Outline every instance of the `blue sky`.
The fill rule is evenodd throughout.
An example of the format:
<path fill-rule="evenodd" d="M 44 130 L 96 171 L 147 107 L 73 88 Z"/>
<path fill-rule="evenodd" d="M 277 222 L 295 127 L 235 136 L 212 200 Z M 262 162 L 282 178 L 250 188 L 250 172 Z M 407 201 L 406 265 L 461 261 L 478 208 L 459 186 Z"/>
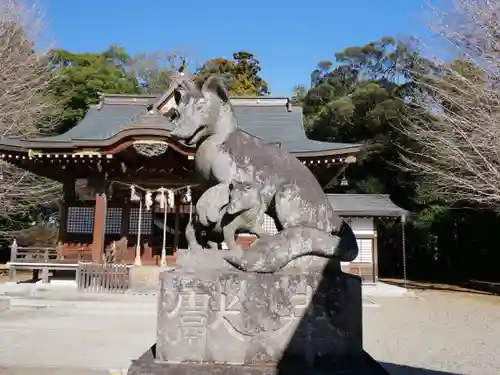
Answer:
<path fill-rule="evenodd" d="M 55 40 L 56 46 L 76 52 L 101 52 L 111 44 L 121 45 L 130 53 L 178 50 L 186 51 L 200 61 L 216 57 L 230 58 L 232 53 L 239 50 L 251 51 L 260 61 L 263 69 L 262 76 L 267 80 L 273 95 L 288 95 L 295 84 L 308 83 L 310 74 L 319 60 L 334 60 L 334 53 L 349 46 L 362 45 L 386 35 L 400 37 L 419 35 L 426 30 L 422 24 L 423 0 L 360 0 L 352 1 L 330 0 L 319 0 L 308 2 L 292 0 L 245 1 L 207 0 L 176 1 L 166 0 L 87 0 L 79 2 L 64 0 L 42 0 L 51 35 Z"/>

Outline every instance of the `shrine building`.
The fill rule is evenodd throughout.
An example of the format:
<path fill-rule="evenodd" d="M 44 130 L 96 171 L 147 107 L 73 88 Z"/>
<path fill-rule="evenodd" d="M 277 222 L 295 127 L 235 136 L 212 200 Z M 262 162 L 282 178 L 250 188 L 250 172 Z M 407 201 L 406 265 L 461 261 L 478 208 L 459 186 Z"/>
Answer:
<path fill-rule="evenodd" d="M 0 157 L 5 161 L 38 175 L 60 182 L 63 187 L 63 205 L 60 213 L 59 240 L 65 249 L 88 247 L 88 261 L 102 262 L 104 250 L 113 245 L 116 250 L 116 260 L 130 264 L 159 264 L 162 248 L 166 247 L 168 264 L 174 262 L 176 249 L 187 247 L 184 229 L 194 211 L 194 203 L 201 193 L 194 171 L 195 150 L 171 138 L 169 133 L 173 128 L 168 115 L 176 105 L 173 96 L 176 85 L 161 96 L 103 94 L 98 104 L 91 107 L 81 121 L 74 127 L 61 135 L 33 138 L 0 138 Z M 355 162 L 362 146 L 358 144 L 320 142 L 308 139 L 304 131 L 302 109 L 292 105 L 287 97 L 232 97 L 231 101 L 240 129 L 288 151 L 308 166 L 323 187 L 339 177 L 348 164 Z M 371 278 L 376 279 L 376 233 L 373 226 L 374 214 L 381 216 L 400 216 L 405 214 L 386 197 L 364 196 L 364 200 L 378 201 L 372 212 L 363 212 L 359 199 L 349 207 L 342 207 L 344 216 L 349 216 L 355 233 L 360 233 L 360 257 L 351 264 L 367 268 Z M 174 193 L 169 203 L 162 202 L 161 192 L 166 190 Z M 342 197 L 333 194 L 330 198 L 334 207 L 342 202 Z M 242 235 L 237 239 L 244 246 L 254 238 Z M 265 222 L 271 232 L 276 229 L 271 218 Z M 358 229 L 353 223 L 357 220 L 364 229 Z M 361 241 L 369 239 L 369 245 Z"/>

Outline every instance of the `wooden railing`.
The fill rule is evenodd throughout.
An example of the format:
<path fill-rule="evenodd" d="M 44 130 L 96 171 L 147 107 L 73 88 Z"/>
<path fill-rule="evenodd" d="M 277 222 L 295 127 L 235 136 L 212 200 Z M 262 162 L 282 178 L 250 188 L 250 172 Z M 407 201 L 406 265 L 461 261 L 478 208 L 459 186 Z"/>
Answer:
<path fill-rule="evenodd" d="M 60 261 L 64 261 L 67 263 L 72 261 L 76 263 L 83 261 L 85 257 L 91 254 L 90 248 L 86 247 L 66 248 L 60 243 L 55 247 L 24 247 L 18 246 L 18 245 L 15 239 L 11 246 L 11 252 L 10 261 L 13 262 L 21 261 L 28 262 L 39 262 Z"/>
<path fill-rule="evenodd" d="M 78 263 L 83 260 L 84 256 L 90 252 L 87 248 L 75 248 L 65 251 L 64 247 L 60 243 L 55 247 L 19 247 L 15 239 L 11 246 L 10 260 L 8 264 L 9 268 L 9 278 L 11 282 L 15 280 L 16 271 L 20 269 L 33 270 L 33 278 L 36 279 L 40 270 L 42 271 L 42 282 L 48 282 L 50 270 L 76 270 Z"/>
<path fill-rule="evenodd" d="M 40 262 L 47 262 L 50 260 L 54 260 L 58 259 L 58 252 L 56 248 L 44 247 L 18 247 L 15 241 L 11 247 L 11 262 L 19 261 Z"/>
<path fill-rule="evenodd" d="M 129 267 L 124 264 L 109 264 L 79 263 L 77 271 L 77 284 L 78 290 L 83 292 L 106 293 L 125 293 L 129 287 L 130 283 Z"/>

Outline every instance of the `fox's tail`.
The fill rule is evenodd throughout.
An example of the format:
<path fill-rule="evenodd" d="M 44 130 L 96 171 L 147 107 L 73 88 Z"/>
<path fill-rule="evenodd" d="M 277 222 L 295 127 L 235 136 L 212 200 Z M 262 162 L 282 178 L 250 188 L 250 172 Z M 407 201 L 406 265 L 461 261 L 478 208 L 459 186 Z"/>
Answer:
<path fill-rule="evenodd" d="M 238 269 L 248 272 L 252 272 L 269 273 L 276 272 L 283 268 L 293 260 L 304 256 L 311 255 L 329 258 L 336 258 L 342 261 L 348 261 L 352 260 L 357 256 L 358 250 L 357 243 L 352 230 L 348 224 L 344 222 L 337 234 L 332 234 L 315 228 L 302 226 L 287 228 L 274 235 L 264 236 L 253 242 L 250 248 L 237 256 L 229 256 L 223 257 L 227 262 Z"/>

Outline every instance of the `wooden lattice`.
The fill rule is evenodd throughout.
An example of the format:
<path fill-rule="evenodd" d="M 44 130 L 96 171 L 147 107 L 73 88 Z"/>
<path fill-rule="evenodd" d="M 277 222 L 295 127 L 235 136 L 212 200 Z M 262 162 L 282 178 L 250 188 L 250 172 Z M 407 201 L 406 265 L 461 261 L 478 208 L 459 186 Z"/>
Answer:
<path fill-rule="evenodd" d="M 152 218 L 152 213 L 143 209 L 142 213 L 141 230 L 141 234 L 151 234 L 153 221 Z M 129 216 L 129 234 L 133 235 L 138 233 L 139 213 L 139 208 L 131 208 Z"/>
<path fill-rule="evenodd" d="M 117 207 L 113 207 L 111 208 L 107 208 L 107 214 L 105 228 L 105 233 L 108 234 L 120 234 L 121 232 L 122 220 L 122 208 Z"/>
<path fill-rule="evenodd" d="M 93 229 L 94 219 L 94 207 L 68 207 L 67 220 L 67 227 L 66 229 L 68 233 L 92 233 Z"/>

